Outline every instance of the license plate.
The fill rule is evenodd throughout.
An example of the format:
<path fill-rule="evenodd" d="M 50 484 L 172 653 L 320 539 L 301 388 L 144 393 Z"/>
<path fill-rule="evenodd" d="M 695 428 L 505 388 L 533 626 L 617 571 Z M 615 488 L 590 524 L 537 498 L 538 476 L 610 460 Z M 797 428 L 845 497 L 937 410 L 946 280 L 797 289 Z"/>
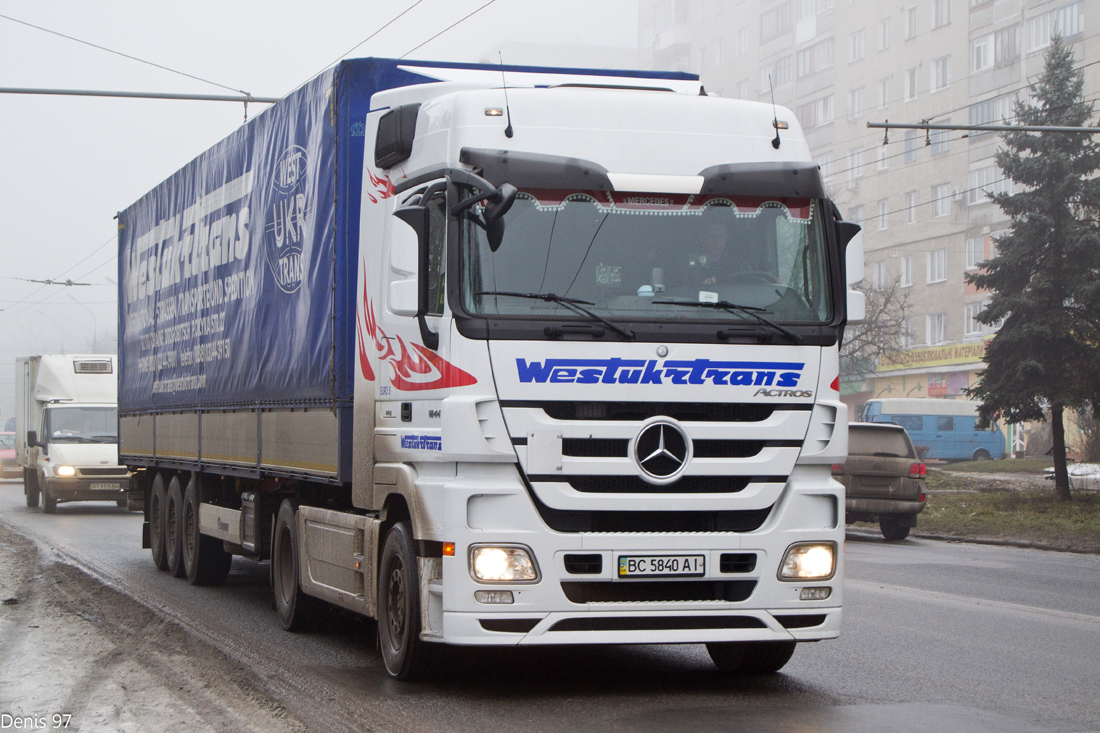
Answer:
<path fill-rule="evenodd" d="M 705 555 L 644 555 L 642 556 L 618 556 L 618 577 L 622 578 L 637 577 L 644 577 L 701 576 L 705 575 Z"/>
<path fill-rule="evenodd" d="M 89 489 L 96 491 L 117 491 L 123 488 L 122 484 L 112 483 L 92 483 Z"/>

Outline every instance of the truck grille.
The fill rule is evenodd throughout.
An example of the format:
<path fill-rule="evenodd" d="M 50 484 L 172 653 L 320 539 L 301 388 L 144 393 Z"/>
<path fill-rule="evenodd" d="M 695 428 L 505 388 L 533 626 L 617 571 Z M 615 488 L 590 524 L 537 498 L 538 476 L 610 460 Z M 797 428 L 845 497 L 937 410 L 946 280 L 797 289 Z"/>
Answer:
<path fill-rule="evenodd" d="M 612 420 L 617 421 L 642 421 L 657 416 L 665 416 L 684 422 L 758 422 L 768 419 L 776 409 L 789 410 L 811 409 L 812 405 L 787 405 L 719 403 L 632 402 L 501 401 L 501 408 L 540 408 L 552 419 L 564 421 Z"/>
<path fill-rule="evenodd" d="M 746 600 L 752 593 L 757 582 L 753 580 L 719 581 L 704 580 L 700 581 L 635 581 L 619 582 L 597 581 L 588 582 L 574 581 L 563 581 L 561 585 L 566 597 L 573 603 L 629 602 L 696 602 L 709 601 L 740 602 Z"/>
<path fill-rule="evenodd" d="M 693 455 L 697 458 L 742 458 L 756 456 L 766 445 L 773 444 L 799 446 L 798 441 L 775 441 L 747 440 L 694 440 L 693 445 Z M 619 458 L 628 457 L 629 439 L 620 439 L 565 438 L 562 442 L 562 455 L 572 457 L 610 457 Z"/>
<path fill-rule="evenodd" d="M 89 467 L 79 468 L 80 474 L 84 476 L 125 476 L 128 472 L 127 468 L 123 466 L 117 466 L 115 467 L 105 467 L 101 468 Z"/>
<path fill-rule="evenodd" d="M 566 482 L 562 482 L 563 476 L 536 476 L 528 476 L 529 481 L 543 483 L 568 483 L 573 489 L 583 493 L 657 493 L 665 494 L 678 493 L 734 493 L 743 490 L 753 479 L 748 476 L 684 476 L 674 483 L 666 485 L 655 485 L 634 476 L 599 475 L 591 476 L 568 476 Z M 766 482 L 785 483 L 785 478 L 759 477 Z"/>

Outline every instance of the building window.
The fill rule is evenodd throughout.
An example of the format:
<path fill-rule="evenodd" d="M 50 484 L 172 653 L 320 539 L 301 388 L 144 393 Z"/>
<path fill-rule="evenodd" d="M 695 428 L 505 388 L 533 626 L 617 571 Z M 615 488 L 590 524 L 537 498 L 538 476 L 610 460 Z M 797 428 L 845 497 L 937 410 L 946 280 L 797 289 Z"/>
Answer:
<path fill-rule="evenodd" d="M 913 259 L 912 255 L 908 255 L 900 259 L 900 271 L 899 284 L 903 287 L 909 287 L 913 285 Z"/>
<path fill-rule="evenodd" d="M 1014 183 L 1004 175 L 996 164 L 992 162 L 988 162 L 969 171 L 968 186 L 968 204 L 973 205 L 989 202 L 988 194 L 1008 193 L 1013 194 L 1016 190 Z"/>
<path fill-rule="evenodd" d="M 725 39 L 717 39 L 715 46 L 715 63 L 719 66 L 724 62 L 724 53 Z"/>
<path fill-rule="evenodd" d="M 1050 43 L 1052 14 L 1048 12 L 1031 18 L 1028 22 L 1028 51 L 1033 52 L 1046 48 Z"/>
<path fill-rule="evenodd" d="M 864 58 L 864 30 L 861 29 L 851 34 L 850 39 L 850 61 L 852 62 L 860 60 Z"/>
<path fill-rule="evenodd" d="M 834 114 L 833 94 L 798 107 L 798 115 L 800 123 L 804 129 L 808 129 L 833 122 Z"/>
<path fill-rule="evenodd" d="M 889 151 L 887 146 L 883 145 L 878 147 L 877 158 L 877 170 L 881 171 L 888 169 Z"/>
<path fill-rule="evenodd" d="M 884 231 L 888 229 L 888 199 L 881 199 L 878 203 L 878 231 Z"/>
<path fill-rule="evenodd" d="M 864 216 L 863 211 L 863 205 L 852 207 L 851 211 L 850 220 L 854 223 L 861 224 L 862 226 Z"/>
<path fill-rule="evenodd" d="M 932 196 L 934 207 L 934 217 L 944 217 L 950 215 L 951 201 L 951 196 L 950 185 L 945 183 L 937 185 L 932 187 Z"/>
<path fill-rule="evenodd" d="M 926 332 L 928 345 L 934 345 L 946 343 L 946 313 L 931 314 L 926 316 Z"/>
<path fill-rule="evenodd" d="M 913 343 L 913 317 L 905 317 L 902 320 L 899 336 L 899 344 L 900 348 L 905 349 L 911 348 Z"/>
<path fill-rule="evenodd" d="M 977 336 L 982 334 L 982 324 L 977 320 L 978 316 L 985 308 L 985 303 L 978 302 L 976 303 L 967 303 L 964 307 L 964 336 Z"/>
<path fill-rule="evenodd" d="M 969 106 L 969 125 L 999 124 L 1009 117 L 1013 116 L 1014 96 L 1006 95 L 982 101 Z M 971 139 L 993 133 L 985 131 L 970 131 Z"/>
<path fill-rule="evenodd" d="M 940 249 L 928 253 L 928 283 L 932 283 L 941 282 L 946 280 L 946 249 Z"/>
<path fill-rule="evenodd" d="M 903 158 L 905 163 L 913 163 L 916 159 L 916 152 L 918 145 L 918 131 L 914 130 L 906 130 L 904 138 L 904 154 Z"/>
<path fill-rule="evenodd" d="M 787 2 L 761 14 L 761 44 L 770 41 L 782 34 L 791 31 L 795 25 L 794 12 L 794 3 Z"/>
<path fill-rule="evenodd" d="M 884 50 L 888 48 L 890 44 L 890 23 L 889 18 L 879 21 L 879 50 Z"/>
<path fill-rule="evenodd" d="M 950 130 L 931 130 L 929 136 L 931 147 L 931 154 L 934 155 L 950 151 Z M 952 119 L 948 118 L 943 120 L 943 124 L 950 124 Z"/>
<path fill-rule="evenodd" d="M 994 36 L 994 64 L 999 67 L 1010 64 L 1018 58 L 1019 54 L 1016 35 L 1017 26 L 1013 25 L 1005 28 L 996 32 Z"/>
<path fill-rule="evenodd" d="M 907 102 L 915 99 L 917 95 L 917 87 L 918 73 L 919 69 L 916 67 L 905 70 L 904 81 L 904 97 Z"/>
<path fill-rule="evenodd" d="M 789 55 L 777 60 L 775 64 L 775 69 L 774 82 L 776 87 L 781 87 L 793 82 L 793 57 Z"/>
<path fill-rule="evenodd" d="M 875 263 L 874 264 L 874 268 L 873 287 L 878 290 L 885 289 L 886 279 L 885 261 L 880 261 Z"/>
<path fill-rule="evenodd" d="M 797 53 L 798 77 L 801 78 L 834 66 L 834 38 L 827 38 Z"/>
<path fill-rule="evenodd" d="M 988 35 L 971 41 L 970 68 L 971 72 L 980 72 L 993 66 L 993 36 Z"/>
<path fill-rule="evenodd" d="M 735 96 L 739 99 L 749 99 L 749 80 L 742 80 L 737 83 L 735 89 Z"/>
<path fill-rule="evenodd" d="M 1028 21 L 1028 51 L 1033 52 L 1048 47 L 1051 37 L 1056 34 L 1066 38 L 1074 36 L 1084 31 L 1084 11 L 1083 2 L 1071 3 L 1034 17 Z"/>
<path fill-rule="evenodd" d="M 760 79 L 759 88 L 761 94 L 765 94 L 772 90 L 772 86 L 771 82 L 773 74 L 769 68 L 764 68 L 760 70 Z"/>
<path fill-rule="evenodd" d="M 849 92 L 849 119 L 858 119 L 864 115 L 864 88 L 860 87 Z"/>
<path fill-rule="evenodd" d="M 849 187 L 852 187 L 856 180 L 863 176 L 864 154 L 863 148 L 855 148 L 850 150 L 848 160 L 848 173 Z"/>
<path fill-rule="evenodd" d="M 984 261 L 984 237 L 980 236 L 976 237 L 970 237 L 965 240 L 966 270 L 973 270 L 978 268 L 980 262 Z"/>
<path fill-rule="evenodd" d="M 890 81 L 889 76 L 880 80 L 879 84 L 880 94 L 880 102 L 879 109 L 886 109 L 889 103 L 889 93 Z"/>
<path fill-rule="evenodd" d="M 934 15 L 933 28 L 938 28 L 950 23 L 950 0 L 935 0 L 934 5 Z"/>
<path fill-rule="evenodd" d="M 905 194 L 906 207 L 906 223 L 916 223 L 917 191 L 910 191 Z"/>
<path fill-rule="evenodd" d="M 750 31 L 748 27 L 746 27 L 739 30 L 738 35 L 738 40 L 737 55 L 742 56 L 749 53 Z"/>
<path fill-rule="evenodd" d="M 934 92 L 940 91 L 949 87 L 951 82 L 951 56 L 944 56 L 933 61 L 932 66 L 932 77 L 931 90 Z"/>
<path fill-rule="evenodd" d="M 903 9 L 904 17 L 904 35 L 906 40 L 914 38 L 917 34 L 917 6 L 911 6 Z"/>

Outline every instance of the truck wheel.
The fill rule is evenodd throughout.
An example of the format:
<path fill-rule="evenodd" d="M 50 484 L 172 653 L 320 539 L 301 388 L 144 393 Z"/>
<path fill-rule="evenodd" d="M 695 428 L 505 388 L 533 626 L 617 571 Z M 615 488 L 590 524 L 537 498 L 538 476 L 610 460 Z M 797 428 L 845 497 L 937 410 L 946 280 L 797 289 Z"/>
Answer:
<path fill-rule="evenodd" d="M 30 508 L 37 508 L 39 504 L 39 500 L 40 492 L 36 474 L 28 469 L 23 469 L 25 493 L 26 497 L 26 506 Z"/>
<path fill-rule="evenodd" d="M 378 629 L 381 652 L 385 666 L 390 675 L 398 679 L 409 680 L 423 678 L 428 670 L 428 644 L 421 640 L 420 592 L 417 562 L 411 528 L 406 522 L 399 522 L 390 528 L 385 539 L 379 567 L 378 616 Z"/>
<path fill-rule="evenodd" d="M 166 554 L 165 523 L 165 508 L 167 492 L 162 472 L 157 472 L 153 480 L 150 492 L 149 517 L 151 554 L 154 564 L 159 571 L 169 570 Z"/>
<path fill-rule="evenodd" d="M 975 461 L 987 461 L 991 460 L 991 456 L 985 449 L 979 449 L 975 452 L 973 457 Z"/>
<path fill-rule="evenodd" d="M 193 586 L 218 585 L 224 582 L 228 575 L 232 559 L 232 555 L 224 550 L 223 541 L 201 534 L 199 524 L 200 499 L 196 479 L 191 479 L 184 495 L 182 513 L 182 559 L 187 579 Z"/>
<path fill-rule="evenodd" d="M 905 539 L 908 535 L 910 531 L 910 527 L 901 525 L 896 519 L 889 517 L 882 517 L 880 520 L 880 529 L 885 539 L 889 541 L 899 541 Z"/>
<path fill-rule="evenodd" d="M 300 564 L 297 522 L 295 508 L 291 500 L 284 500 L 280 507 L 274 527 L 271 560 L 271 574 L 276 607 L 283 629 L 294 632 L 305 631 L 310 627 L 318 610 L 317 601 L 303 592 L 299 584 Z"/>
<path fill-rule="evenodd" d="M 41 488 L 42 496 L 42 504 L 43 512 L 47 514 L 56 514 L 57 500 L 52 494 L 47 483 L 39 479 L 36 473 L 36 478 L 37 482 Z"/>
<path fill-rule="evenodd" d="M 779 671 L 791 658 L 795 650 L 797 641 L 760 641 L 758 642 L 722 642 L 705 644 L 713 662 L 722 672 L 748 674 L 770 674 Z"/>
<path fill-rule="evenodd" d="M 174 475 L 170 480 L 166 497 L 164 514 L 165 518 L 165 554 L 169 572 L 176 577 L 184 577 L 186 573 L 182 559 L 182 507 L 183 503 L 182 494 L 178 477 Z"/>

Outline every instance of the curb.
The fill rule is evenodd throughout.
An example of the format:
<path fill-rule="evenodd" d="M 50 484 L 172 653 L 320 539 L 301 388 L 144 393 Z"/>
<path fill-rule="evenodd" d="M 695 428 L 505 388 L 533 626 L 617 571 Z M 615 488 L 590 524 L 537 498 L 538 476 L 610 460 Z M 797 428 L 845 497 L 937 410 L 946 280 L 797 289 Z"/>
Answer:
<path fill-rule="evenodd" d="M 977 538 L 917 532 L 912 532 L 909 537 L 938 541 L 995 546 L 1000 546 L 1087 555 L 1100 555 L 1100 548 L 1090 549 L 1030 541 L 988 538 Z M 882 539 L 881 534 L 873 531 L 848 528 L 845 533 L 859 537 L 871 539 L 877 538 Z"/>

